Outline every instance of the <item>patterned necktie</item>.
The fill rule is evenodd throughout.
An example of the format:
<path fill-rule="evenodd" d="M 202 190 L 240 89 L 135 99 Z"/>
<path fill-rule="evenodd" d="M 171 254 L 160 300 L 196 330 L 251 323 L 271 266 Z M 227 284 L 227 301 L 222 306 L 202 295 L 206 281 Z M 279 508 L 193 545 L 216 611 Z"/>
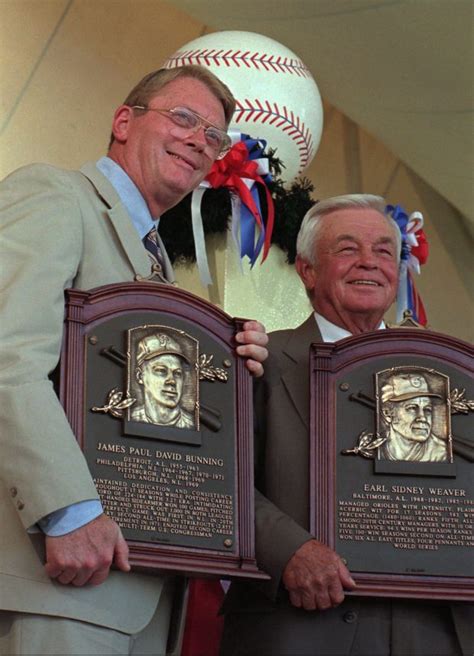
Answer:
<path fill-rule="evenodd" d="M 143 242 L 150 258 L 152 262 L 152 268 L 157 272 L 162 273 L 164 264 L 163 257 L 157 238 L 157 230 L 154 226 L 147 235 L 143 238 Z"/>

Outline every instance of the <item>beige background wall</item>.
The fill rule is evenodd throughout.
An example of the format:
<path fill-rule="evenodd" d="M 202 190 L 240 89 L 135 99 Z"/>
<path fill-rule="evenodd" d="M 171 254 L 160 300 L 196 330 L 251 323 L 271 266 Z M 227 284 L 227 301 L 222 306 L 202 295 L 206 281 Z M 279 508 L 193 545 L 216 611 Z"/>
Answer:
<path fill-rule="evenodd" d="M 178 47 L 210 30 L 204 25 L 160 0 L 0 0 L 2 19 L 0 30 L 1 92 L 0 115 L 0 178 L 20 166 L 35 161 L 44 161 L 69 168 L 79 167 L 84 161 L 97 158 L 105 153 L 113 111 L 136 82 L 146 73 L 158 67 Z M 325 102 L 325 124 L 321 146 L 307 174 L 315 185 L 315 198 L 360 191 L 383 194 L 392 204 L 401 203 L 409 212 L 417 209 L 423 212 L 431 250 L 430 258 L 417 282 L 426 306 L 431 325 L 436 329 L 468 340 L 472 339 L 472 285 L 471 242 L 455 209 L 436 192 L 409 170 L 395 155 L 348 119 L 337 109 Z M 200 286 L 194 267 L 180 268 L 177 276 L 182 286 L 219 304 L 232 315 L 258 317 L 271 329 L 296 325 L 307 316 L 309 307 L 293 268 L 285 264 L 283 254 L 275 247 L 264 265 L 242 275 L 232 250 L 222 238 L 209 243 L 208 248 L 215 283 L 208 292 Z"/>

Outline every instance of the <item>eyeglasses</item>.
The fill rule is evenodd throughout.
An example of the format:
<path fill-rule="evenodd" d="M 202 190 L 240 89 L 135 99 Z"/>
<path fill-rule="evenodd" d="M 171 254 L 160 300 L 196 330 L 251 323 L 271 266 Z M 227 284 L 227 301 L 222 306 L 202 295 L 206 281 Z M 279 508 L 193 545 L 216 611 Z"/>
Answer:
<path fill-rule="evenodd" d="M 217 159 L 222 159 L 230 149 L 232 144 L 231 139 L 225 131 L 215 126 L 204 118 L 190 109 L 183 107 L 178 107 L 167 109 L 153 108 L 135 105 L 131 108 L 146 111 L 154 111 L 168 116 L 172 120 L 174 124 L 193 133 L 197 132 L 203 126 L 207 145 L 216 153 Z"/>

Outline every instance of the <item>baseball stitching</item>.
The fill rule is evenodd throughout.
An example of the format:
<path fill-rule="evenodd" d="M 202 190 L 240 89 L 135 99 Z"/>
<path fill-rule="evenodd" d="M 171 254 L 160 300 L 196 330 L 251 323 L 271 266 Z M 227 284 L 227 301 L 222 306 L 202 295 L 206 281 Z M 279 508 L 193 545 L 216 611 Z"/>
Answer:
<path fill-rule="evenodd" d="M 249 122 L 273 125 L 289 136 L 295 143 L 299 151 L 300 165 L 298 174 L 304 169 L 311 156 L 313 148 L 313 143 L 312 136 L 308 127 L 306 127 L 303 121 L 285 106 L 280 106 L 276 103 L 271 103 L 267 101 L 260 102 L 257 98 L 252 102 L 250 99 L 236 100 L 236 108 L 232 119 L 236 123 L 242 122 L 249 123 Z"/>
<path fill-rule="evenodd" d="M 198 50 L 189 50 L 179 51 L 169 58 L 164 67 L 171 68 L 191 64 L 204 65 L 209 66 L 212 64 L 218 67 L 224 65 L 228 67 L 233 66 L 239 68 L 242 66 L 259 70 L 272 71 L 276 73 L 284 73 L 295 74 L 301 77 L 310 77 L 310 72 L 301 60 L 297 59 L 279 56 L 256 52 L 237 50 L 196 49 Z"/>

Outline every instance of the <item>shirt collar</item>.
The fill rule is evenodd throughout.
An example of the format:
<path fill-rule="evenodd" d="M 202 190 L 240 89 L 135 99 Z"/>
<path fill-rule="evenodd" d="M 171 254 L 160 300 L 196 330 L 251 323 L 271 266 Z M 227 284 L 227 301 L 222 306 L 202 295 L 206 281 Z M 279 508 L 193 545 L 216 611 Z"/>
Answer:
<path fill-rule="evenodd" d="M 159 219 L 153 219 L 146 203 L 138 188 L 121 166 L 109 157 L 103 157 L 96 162 L 96 166 L 110 182 L 118 194 L 130 217 L 134 226 L 142 240 L 151 229 L 158 226 Z"/>
<path fill-rule="evenodd" d="M 343 339 L 352 335 L 349 331 L 334 324 L 321 315 L 314 311 L 314 316 L 318 327 L 320 331 L 323 342 L 334 342 Z M 383 320 L 378 329 L 385 329 L 385 324 Z"/>

